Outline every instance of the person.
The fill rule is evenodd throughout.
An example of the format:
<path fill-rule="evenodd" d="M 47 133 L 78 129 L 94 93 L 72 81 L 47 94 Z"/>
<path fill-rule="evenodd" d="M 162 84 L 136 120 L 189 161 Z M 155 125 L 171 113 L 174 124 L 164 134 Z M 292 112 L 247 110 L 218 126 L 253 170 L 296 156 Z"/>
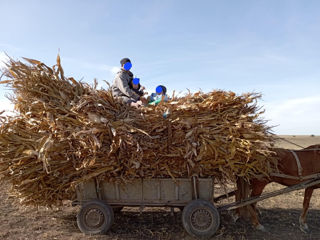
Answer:
<path fill-rule="evenodd" d="M 144 95 L 144 93 L 145 87 L 141 86 L 140 83 L 140 79 L 138 78 L 134 78 L 130 81 L 129 86 L 130 88 L 141 97 L 145 96 Z"/>
<path fill-rule="evenodd" d="M 166 94 L 167 90 L 165 86 L 161 85 L 160 85 L 156 87 L 156 93 L 152 93 L 149 99 L 149 104 L 152 105 L 156 105 L 162 101 L 168 101 L 168 96 Z"/>
<path fill-rule="evenodd" d="M 130 105 L 131 106 L 138 108 L 142 105 L 142 101 L 140 99 L 140 95 L 136 93 L 133 89 L 130 88 L 129 84 L 133 79 L 133 74 L 130 70 L 132 67 L 131 60 L 128 58 L 124 58 L 120 60 L 121 67 L 120 71 L 116 74 L 114 81 L 111 87 L 111 89 L 113 97 L 119 99 L 124 102 Z"/>

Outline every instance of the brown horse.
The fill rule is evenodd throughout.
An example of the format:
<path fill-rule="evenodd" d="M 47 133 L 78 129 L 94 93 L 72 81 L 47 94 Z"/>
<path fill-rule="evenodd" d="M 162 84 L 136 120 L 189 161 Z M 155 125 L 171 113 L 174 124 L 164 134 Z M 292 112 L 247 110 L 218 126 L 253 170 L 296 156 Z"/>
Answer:
<path fill-rule="evenodd" d="M 287 186 L 291 186 L 302 182 L 307 180 L 306 177 L 307 176 L 315 175 L 320 173 L 320 144 L 316 144 L 308 147 L 301 150 L 291 150 L 278 148 L 274 149 L 278 157 L 278 164 L 279 174 L 271 174 L 270 179 L 255 179 L 250 182 L 252 191 L 251 196 L 253 197 L 262 195 L 263 190 L 268 183 L 275 182 Z M 314 189 L 320 188 L 320 184 L 314 186 L 306 188 L 304 194 L 303 209 L 299 219 L 300 229 L 305 232 L 309 232 L 308 226 L 306 222 L 307 211 L 309 207 L 310 200 Z M 255 204 L 252 204 L 249 210 L 253 224 L 257 229 L 264 230 L 264 228 L 259 222 L 257 213 L 255 210 Z M 288 176 L 290 176 L 296 177 L 294 178 Z"/>

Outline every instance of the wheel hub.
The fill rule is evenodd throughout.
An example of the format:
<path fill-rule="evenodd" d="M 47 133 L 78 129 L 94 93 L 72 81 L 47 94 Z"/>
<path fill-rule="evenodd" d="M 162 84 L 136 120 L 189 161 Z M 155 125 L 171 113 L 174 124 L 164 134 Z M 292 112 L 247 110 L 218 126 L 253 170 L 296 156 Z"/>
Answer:
<path fill-rule="evenodd" d="M 100 227 L 103 223 L 104 221 L 104 217 L 102 212 L 98 209 L 91 209 L 86 213 L 85 218 L 86 222 L 89 227 L 93 227 L 96 228 Z"/>
<path fill-rule="evenodd" d="M 207 210 L 203 208 L 198 208 L 200 209 L 196 209 L 191 215 L 191 222 L 193 227 L 198 230 L 205 230 L 209 228 L 213 221 L 213 217 L 211 213 Z"/>

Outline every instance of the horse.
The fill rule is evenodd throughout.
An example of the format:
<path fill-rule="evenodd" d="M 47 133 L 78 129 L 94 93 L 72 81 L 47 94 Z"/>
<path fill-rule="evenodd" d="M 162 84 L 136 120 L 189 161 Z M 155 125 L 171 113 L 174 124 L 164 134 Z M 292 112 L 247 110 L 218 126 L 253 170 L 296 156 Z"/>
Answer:
<path fill-rule="evenodd" d="M 320 144 L 316 144 L 300 150 L 293 150 L 278 148 L 274 148 L 273 150 L 276 154 L 278 158 L 277 166 L 280 173 L 271 173 L 269 178 L 257 179 L 250 180 L 251 197 L 256 197 L 261 195 L 266 185 L 272 182 L 278 183 L 282 185 L 289 186 L 295 185 L 307 180 L 310 180 L 311 177 L 316 177 L 320 172 Z M 320 184 L 306 188 L 304 193 L 303 208 L 299 219 L 300 229 L 307 234 L 309 230 L 306 220 L 308 210 L 311 197 L 315 188 L 320 188 Z M 257 229 L 265 231 L 265 228 L 259 222 L 255 204 L 252 204 L 249 208 L 252 223 Z"/>

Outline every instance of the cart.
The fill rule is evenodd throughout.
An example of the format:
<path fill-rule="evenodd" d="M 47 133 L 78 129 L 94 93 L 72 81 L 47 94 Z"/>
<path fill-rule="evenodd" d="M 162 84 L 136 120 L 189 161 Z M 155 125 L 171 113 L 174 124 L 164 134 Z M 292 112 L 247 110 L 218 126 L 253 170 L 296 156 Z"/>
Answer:
<path fill-rule="evenodd" d="M 80 230 L 86 234 L 105 234 L 110 228 L 113 223 L 114 217 L 114 209 L 126 206 L 137 206 L 144 207 L 157 206 L 176 207 L 183 208 L 182 215 L 182 223 L 185 230 L 192 236 L 199 238 L 208 238 L 214 235 L 218 229 L 220 224 L 220 216 L 219 212 L 226 210 L 230 210 L 246 206 L 271 197 L 312 186 L 320 183 L 320 175 L 313 178 L 292 186 L 256 197 L 250 198 L 237 202 L 230 203 L 219 207 L 215 207 L 214 202 L 231 196 L 235 191 L 214 198 L 214 178 L 201 178 L 193 177 L 189 178 L 167 179 L 168 178 L 137 179 L 125 184 L 102 182 L 95 179 L 79 184 L 76 189 L 77 199 L 72 205 L 82 205 L 77 217 L 77 223 Z"/>

